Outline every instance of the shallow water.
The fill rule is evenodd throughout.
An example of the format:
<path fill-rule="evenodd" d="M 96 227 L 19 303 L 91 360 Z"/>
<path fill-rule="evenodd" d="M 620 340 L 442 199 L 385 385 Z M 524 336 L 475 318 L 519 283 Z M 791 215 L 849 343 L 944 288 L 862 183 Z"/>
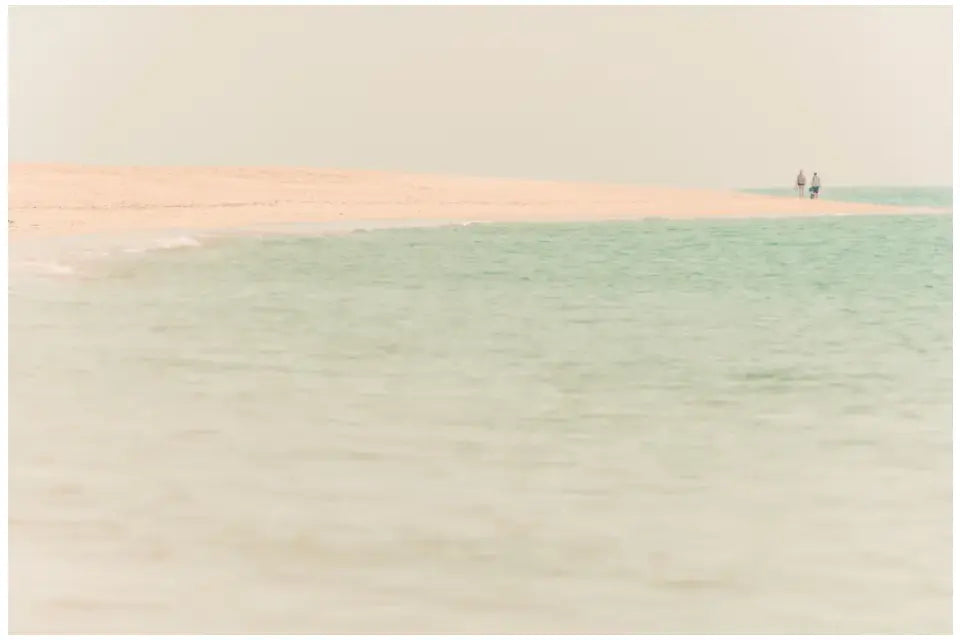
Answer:
<path fill-rule="evenodd" d="M 199 238 L 201 246 L 77 259 L 64 272 L 16 271 L 10 298 L 10 447 L 11 625 L 12 631 L 163 632 L 949 632 L 951 622 L 951 217 L 900 217 L 464 226 L 319 236 Z"/>
<path fill-rule="evenodd" d="M 900 206 L 935 207 L 952 208 L 953 198 L 952 186 L 906 187 L 892 186 L 888 187 L 833 186 L 828 183 L 821 187 L 820 199 Z M 748 189 L 747 192 L 767 195 L 786 196 L 796 196 L 796 190 L 789 188 L 769 188 L 765 189 Z"/>

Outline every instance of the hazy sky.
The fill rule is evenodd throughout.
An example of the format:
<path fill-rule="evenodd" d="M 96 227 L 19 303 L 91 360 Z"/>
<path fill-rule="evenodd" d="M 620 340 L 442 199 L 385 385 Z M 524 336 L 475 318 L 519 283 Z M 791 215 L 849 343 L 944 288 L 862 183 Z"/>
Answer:
<path fill-rule="evenodd" d="M 10 161 L 118 164 L 290 165 L 709 186 L 789 186 L 799 168 L 823 173 L 825 184 L 951 184 L 951 8 L 833 7 L 168 7 L 10 8 Z"/>

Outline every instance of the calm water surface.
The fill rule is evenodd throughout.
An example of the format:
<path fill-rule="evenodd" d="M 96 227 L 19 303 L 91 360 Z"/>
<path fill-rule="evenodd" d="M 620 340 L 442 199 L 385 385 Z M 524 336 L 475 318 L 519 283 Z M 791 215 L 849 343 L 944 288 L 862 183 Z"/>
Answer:
<path fill-rule="evenodd" d="M 948 632 L 951 624 L 951 217 L 943 216 L 473 226 L 393 230 L 325 236 L 201 239 L 203 245 L 81 261 L 57 271 L 14 271 L 10 296 L 10 462 L 11 622 L 13 631 L 160 632 Z"/>

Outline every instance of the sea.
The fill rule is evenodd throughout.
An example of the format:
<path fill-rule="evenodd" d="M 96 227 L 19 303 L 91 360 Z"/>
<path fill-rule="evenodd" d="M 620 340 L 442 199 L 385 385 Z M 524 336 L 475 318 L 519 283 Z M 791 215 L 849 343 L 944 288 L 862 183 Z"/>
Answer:
<path fill-rule="evenodd" d="M 842 186 L 833 187 L 826 185 L 821 188 L 820 199 L 827 200 L 903 206 L 934 207 L 952 208 L 952 187 L 927 186 L 923 187 L 876 187 Z M 786 188 L 762 188 L 758 189 L 746 189 L 745 192 L 763 195 L 788 196 L 796 196 L 796 189 Z"/>
<path fill-rule="evenodd" d="M 952 626 L 952 218 L 951 214 L 573 223 L 301 226 L 293 228 L 23 242 L 11 246 L 9 296 L 9 459 L 10 619 L 11 632 L 140 633 L 950 633 Z M 861 189 L 861 201 L 951 205 L 950 192 Z"/>

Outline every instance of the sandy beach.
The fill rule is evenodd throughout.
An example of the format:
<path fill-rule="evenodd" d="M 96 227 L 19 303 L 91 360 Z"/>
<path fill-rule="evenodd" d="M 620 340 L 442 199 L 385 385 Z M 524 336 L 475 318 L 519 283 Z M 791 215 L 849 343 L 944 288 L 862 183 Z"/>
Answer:
<path fill-rule="evenodd" d="M 483 221 L 618 220 L 652 217 L 690 218 L 904 213 L 904 208 L 866 204 L 755 195 L 731 191 L 573 182 L 562 182 L 298 168 L 129 167 L 12 164 L 9 173 L 9 228 L 11 237 L 111 233 L 166 229 L 226 229 L 250 225 L 342 221 L 460 220 Z"/>

